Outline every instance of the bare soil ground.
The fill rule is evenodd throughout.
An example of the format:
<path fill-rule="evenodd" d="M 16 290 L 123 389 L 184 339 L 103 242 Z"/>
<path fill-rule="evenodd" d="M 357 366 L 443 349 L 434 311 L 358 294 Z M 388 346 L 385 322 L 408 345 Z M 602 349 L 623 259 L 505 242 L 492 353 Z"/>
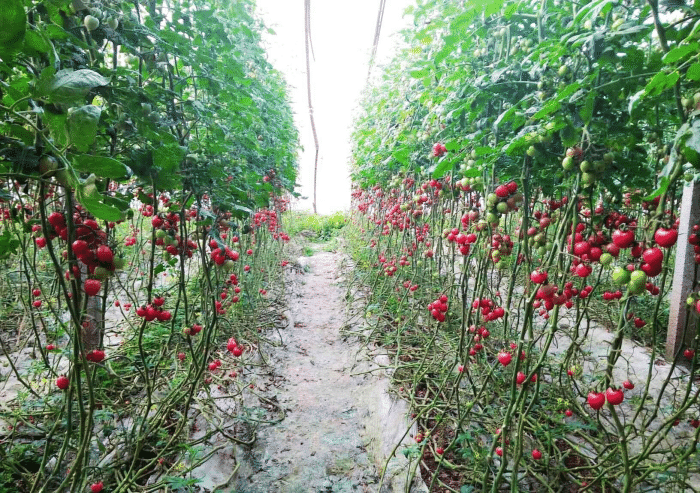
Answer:
<path fill-rule="evenodd" d="M 198 471 L 202 486 L 210 491 L 218 484 L 217 491 L 245 493 L 404 492 L 407 463 L 401 462 L 402 457 L 392 460 L 380 489 L 380 479 L 386 458 L 408 428 L 406 403 L 392 400 L 387 393 L 388 379 L 366 355 L 358 352 L 359 342 L 342 337 L 342 329 L 347 322 L 344 298 L 345 290 L 340 284 L 339 264 L 343 258 L 339 253 L 319 252 L 310 257 L 301 257 L 296 268 L 287 272 L 289 308 L 286 327 L 269 336 L 281 343 L 266 355 L 268 365 L 259 368 L 256 388 L 246 399 L 243 406 L 250 409 L 272 403 L 284 418 L 274 423 L 260 423 L 255 429 L 256 440 L 251 447 L 236 445 L 233 451 L 227 447 Z M 225 480 L 237 466 L 237 472 L 230 482 Z M 409 491 L 420 491 L 418 484 Z"/>

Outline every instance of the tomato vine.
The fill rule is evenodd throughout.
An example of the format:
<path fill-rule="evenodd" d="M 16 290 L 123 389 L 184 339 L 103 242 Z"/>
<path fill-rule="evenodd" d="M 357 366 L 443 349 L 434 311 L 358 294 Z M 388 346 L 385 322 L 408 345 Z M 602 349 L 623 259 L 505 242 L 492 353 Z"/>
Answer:
<path fill-rule="evenodd" d="M 255 351 L 264 358 L 262 327 L 274 327 L 273 298 L 283 295 L 279 287 L 281 247 L 287 238 L 280 221 L 296 182 L 298 139 L 283 77 L 267 62 L 261 43 L 262 24 L 254 15 L 254 2 L 159 1 L 7 0 L 0 2 L 0 186 L 0 259 L 3 263 L 4 315 L 20 328 L 3 327 L 0 338 L 9 397 L 0 414 L 3 444 L 0 484 L 14 484 L 12 491 L 125 491 L 190 486 L 198 482 L 190 474 L 212 454 L 198 454 L 196 447 L 217 434 L 227 434 L 215 402 L 201 395 L 215 385 L 233 401 L 242 397 L 244 362 Z"/>
<path fill-rule="evenodd" d="M 683 347 L 667 363 L 671 369 L 657 382 L 655 363 L 664 332 L 674 245 L 678 238 L 678 211 L 684 180 L 694 181 L 700 168 L 697 126 L 700 103 L 697 7 L 672 3 L 591 1 L 583 4 L 545 0 L 532 1 L 444 2 L 426 0 L 409 9 L 415 28 L 406 31 L 402 50 L 366 94 L 354 132 L 353 203 L 361 248 L 355 252 L 371 289 L 365 310 L 372 329 L 366 337 L 393 356 L 398 393 L 411 400 L 419 433 L 405 452 L 431 488 L 437 491 L 633 491 L 649 487 L 667 491 L 691 486 L 696 463 L 685 462 L 697 445 L 698 392 L 694 385 L 697 310 L 691 307 Z M 630 337 L 651 346 L 651 358 L 631 357 Z M 687 435 L 675 429 L 684 415 L 689 417 Z M 631 375 L 641 377 L 643 390 L 635 395 Z M 688 302 L 694 303 L 698 286 L 694 285 Z"/>

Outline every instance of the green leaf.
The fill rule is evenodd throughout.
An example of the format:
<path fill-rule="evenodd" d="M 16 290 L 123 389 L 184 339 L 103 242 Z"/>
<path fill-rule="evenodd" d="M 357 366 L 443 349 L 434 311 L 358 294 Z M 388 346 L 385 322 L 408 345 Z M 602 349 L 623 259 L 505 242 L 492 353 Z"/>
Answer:
<path fill-rule="evenodd" d="M 9 127 L 8 134 L 17 138 L 23 141 L 25 145 L 29 146 L 33 145 L 35 138 L 34 133 L 24 127 L 20 125 L 10 125 Z"/>
<path fill-rule="evenodd" d="M 48 52 L 51 50 L 51 46 L 48 40 L 42 36 L 39 32 L 34 30 L 31 30 L 26 33 L 24 41 L 24 51 L 31 53 L 34 52 L 39 54 L 43 54 Z"/>
<path fill-rule="evenodd" d="M 410 155 L 411 149 L 407 147 L 406 147 L 393 151 L 392 156 L 402 164 L 407 165 L 409 161 L 409 157 Z"/>
<path fill-rule="evenodd" d="M 482 175 L 482 171 L 481 169 L 476 167 L 472 167 L 460 172 L 462 176 L 467 177 L 475 177 L 480 176 Z"/>
<path fill-rule="evenodd" d="M 452 166 L 449 160 L 442 160 L 436 167 L 434 171 L 433 172 L 432 176 L 434 179 L 438 179 L 442 177 Z"/>
<path fill-rule="evenodd" d="M 47 124 L 51 136 L 58 147 L 64 147 L 68 144 L 67 115 L 64 113 L 54 113 L 46 109 L 43 114 L 43 121 Z"/>
<path fill-rule="evenodd" d="M 130 212 L 130 201 L 125 200 L 115 197 L 107 195 L 103 195 L 102 198 L 105 204 L 111 205 L 117 208 L 122 211 Z"/>
<path fill-rule="evenodd" d="M 443 158 L 437 165 L 434 170 L 432 174 L 434 179 L 438 179 L 442 177 L 445 173 L 453 168 L 456 163 L 462 159 L 460 155 L 455 155 L 457 156 Z"/>
<path fill-rule="evenodd" d="M 666 73 L 662 72 L 658 72 L 647 84 L 644 91 L 647 95 L 648 94 L 655 90 L 659 86 L 663 85 L 666 81 L 667 77 Z"/>
<path fill-rule="evenodd" d="M 254 212 L 249 208 L 239 204 L 231 204 L 230 208 L 232 209 L 232 213 L 233 217 L 240 218 L 244 218 L 249 216 Z"/>
<path fill-rule="evenodd" d="M 643 89 L 638 91 L 633 95 L 629 98 L 628 112 L 631 114 L 646 93 L 646 89 Z"/>
<path fill-rule="evenodd" d="M 584 104 L 579 113 L 581 117 L 584 122 L 584 124 L 589 125 L 593 113 L 596 97 L 596 92 L 592 91 L 588 93 Z"/>
<path fill-rule="evenodd" d="M 124 164 L 117 160 L 106 156 L 95 156 L 85 154 L 73 157 L 73 166 L 75 170 L 85 173 L 93 173 L 99 177 L 108 178 L 118 180 L 129 177 L 129 169 Z"/>
<path fill-rule="evenodd" d="M 579 10 L 574 22 L 574 23 L 578 24 L 583 22 L 584 18 L 588 18 L 594 20 L 611 9 L 613 5 L 613 0 L 595 0 L 597 1 L 588 2 Z"/>
<path fill-rule="evenodd" d="M 675 85 L 679 78 L 679 72 L 674 72 L 667 74 L 663 72 L 658 72 L 652 79 L 645 88 L 645 93 L 654 96 L 661 94 L 665 90 Z"/>
<path fill-rule="evenodd" d="M 494 123 L 494 126 L 497 127 L 502 123 L 510 121 L 514 115 L 517 109 L 517 105 L 513 105 L 508 109 L 500 114 Z"/>
<path fill-rule="evenodd" d="M 72 145 L 82 152 L 87 152 L 94 143 L 97 133 L 97 129 L 101 113 L 101 109 L 93 105 L 85 105 L 69 111 L 67 121 L 69 137 Z"/>
<path fill-rule="evenodd" d="M 96 190 L 93 185 L 80 184 L 76 189 L 76 195 L 77 199 L 95 218 L 107 221 L 119 221 L 123 219 L 122 211 L 111 205 L 104 203 L 102 196 Z"/>
<path fill-rule="evenodd" d="M 689 67 L 686 73 L 686 77 L 691 80 L 695 81 L 700 80 L 700 62 L 695 62 Z"/>
<path fill-rule="evenodd" d="M 656 190 L 649 195 L 640 200 L 646 201 L 650 201 L 661 195 L 667 191 L 670 181 L 667 176 L 662 176 L 660 180 L 659 184 Z"/>
<path fill-rule="evenodd" d="M 185 155 L 185 150 L 176 143 L 170 143 L 153 149 L 153 162 L 157 173 L 156 182 L 159 189 L 172 189 L 177 187 L 180 182 L 180 177 L 178 173 L 181 163 Z"/>
<path fill-rule="evenodd" d="M 532 119 L 536 120 L 548 115 L 558 110 L 561 106 L 561 101 L 562 101 L 572 95 L 581 88 L 581 84 L 578 82 L 573 82 L 561 90 L 554 99 L 549 100 L 543 107 L 532 116 Z"/>
<path fill-rule="evenodd" d="M 578 91 L 581 86 L 580 82 L 575 82 L 568 85 L 558 92 L 556 99 L 557 101 L 561 101 Z"/>
<path fill-rule="evenodd" d="M 533 120 L 539 119 L 552 113 L 560 109 L 561 103 L 557 100 L 550 100 L 538 111 L 532 116 Z"/>
<path fill-rule="evenodd" d="M 560 137 L 564 146 L 569 147 L 575 146 L 579 141 L 580 137 L 574 127 L 570 125 L 566 125 L 560 132 Z"/>
<path fill-rule="evenodd" d="M 477 156 L 481 156 L 488 155 L 494 152 L 494 149 L 490 147 L 482 146 L 478 146 L 474 148 L 474 152 L 475 152 Z"/>
<path fill-rule="evenodd" d="M 37 89 L 40 97 L 47 97 L 50 101 L 63 104 L 71 104 L 77 102 L 83 101 L 89 91 L 96 87 L 106 86 L 110 81 L 98 73 L 88 69 L 82 69 L 74 71 L 66 69 L 58 72 L 48 80 L 45 80 L 44 72 L 42 72 L 42 76 Z"/>
<path fill-rule="evenodd" d="M 483 2 L 485 1 L 480 2 L 484 7 L 484 13 L 486 17 L 488 17 L 499 12 L 503 4 L 504 0 L 492 0 Z"/>
<path fill-rule="evenodd" d="M 678 131 L 678 140 L 679 148 L 685 159 L 695 167 L 700 169 L 700 118 L 695 118 L 692 122 L 684 124 Z"/>
<path fill-rule="evenodd" d="M 663 58 L 663 62 L 667 64 L 671 64 L 676 62 L 691 53 L 697 53 L 698 49 L 698 43 L 694 42 L 686 45 L 680 45 L 675 47 L 665 54 Z"/>
<path fill-rule="evenodd" d="M 422 69 L 418 70 L 414 70 L 410 72 L 410 75 L 415 78 L 421 79 L 426 77 L 429 76 L 429 71 L 425 69 Z"/>
<path fill-rule="evenodd" d="M 2 27 L 0 30 L 0 58 L 7 60 L 20 48 L 25 37 L 27 24 L 27 16 L 22 2 L 15 0 L 0 0 L 0 24 Z"/>
<path fill-rule="evenodd" d="M 164 482 L 168 483 L 173 490 L 184 490 L 191 486 L 193 486 L 202 481 L 197 478 L 189 478 L 165 476 L 163 479 Z"/>
<path fill-rule="evenodd" d="M 0 258 L 3 259 L 8 257 L 13 254 L 17 253 L 18 249 L 20 245 L 20 241 L 11 233 L 9 229 L 5 229 L 0 236 Z"/>

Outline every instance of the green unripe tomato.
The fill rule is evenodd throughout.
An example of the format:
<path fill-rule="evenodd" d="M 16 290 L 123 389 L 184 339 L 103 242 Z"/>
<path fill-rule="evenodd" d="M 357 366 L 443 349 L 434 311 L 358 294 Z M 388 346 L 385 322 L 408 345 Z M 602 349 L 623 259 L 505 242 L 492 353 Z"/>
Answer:
<path fill-rule="evenodd" d="M 561 77 L 565 76 L 568 73 L 569 69 L 567 65 L 561 65 L 558 70 L 558 75 Z"/>
<path fill-rule="evenodd" d="M 92 15 L 89 15 L 85 16 L 84 21 L 83 20 L 84 25 L 88 31 L 93 31 L 97 29 L 99 27 L 100 23 L 99 19 L 95 17 Z"/>
<path fill-rule="evenodd" d="M 595 184 L 595 183 L 597 179 L 596 175 L 592 173 L 583 173 L 581 176 L 582 181 L 584 185 L 589 186 Z"/>
<path fill-rule="evenodd" d="M 583 160 L 580 164 L 579 169 L 580 167 L 580 171 L 584 173 L 593 171 L 593 165 L 587 160 Z"/>
<path fill-rule="evenodd" d="M 56 159 L 52 156 L 47 155 L 42 157 L 39 161 L 39 168 L 40 174 L 44 177 L 52 177 L 58 168 L 58 163 Z"/>
<path fill-rule="evenodd" d="M 645 289 L 645 282 L 630 282 L 627 286 L 629 294 L 635 295 L 639 295 L 643 293 Z"/>
<path fill-rule="evenodd" d="M 630 274 L 623 266 L 618 266 L 613 269 L 612 276 L 612 281 L 614 285 L 621 286 L 630 282 Z"/>
<path fill-rule="evenodd" d="M 646 283 L 648 279 L 647 275 L 644 271 L 640 270 L 634 270 L 630 275 L 630 283 L 639 283 L 646 284 Z"/>
<path fill-rule="evenodd" d="M 570 171 L 574 169 L 574 162 L 572 157 L 570 156 L 566 156 L 562 161 L 562 166 L 565 171 Z"/>

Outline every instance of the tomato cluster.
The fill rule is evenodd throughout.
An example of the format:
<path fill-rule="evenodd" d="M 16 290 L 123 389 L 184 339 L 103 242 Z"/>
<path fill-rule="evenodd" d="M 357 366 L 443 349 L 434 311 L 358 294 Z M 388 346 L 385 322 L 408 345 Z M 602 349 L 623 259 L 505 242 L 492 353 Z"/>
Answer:
<path fill-rule="evenodd" d="M 427 308 L 433 318 L 440 322 L 444 322 L 448 308 L 448 297 L 444 294 L 437 298 L 433 303 L 428 304 Z"/>
<path fill-rule="evenodd" d="M 171 312 L 162 308 L 166 300 L 162 297 L 156 296 L 149 304 L 143 305 L 136 309 L 136 313 L 139 317 L 143 318 L 148 322 L 156 320 L 162 322 L 166 322 L 170 320 L 172 316 Z"/>
<path fill-rule="evenodd" d="M 182 238 L 178 232 L 180 217 L 177 213 L 171 212 L 165 214 L 159 214 L 153 217 L 151 224 L 155 231 L 156 239 L 155 245 L 163 248 L 168 255 L 175 257 L 186 256 L 188 259 L 192 257 L 197 248 L 196 242 L 190 239 Z"/>

